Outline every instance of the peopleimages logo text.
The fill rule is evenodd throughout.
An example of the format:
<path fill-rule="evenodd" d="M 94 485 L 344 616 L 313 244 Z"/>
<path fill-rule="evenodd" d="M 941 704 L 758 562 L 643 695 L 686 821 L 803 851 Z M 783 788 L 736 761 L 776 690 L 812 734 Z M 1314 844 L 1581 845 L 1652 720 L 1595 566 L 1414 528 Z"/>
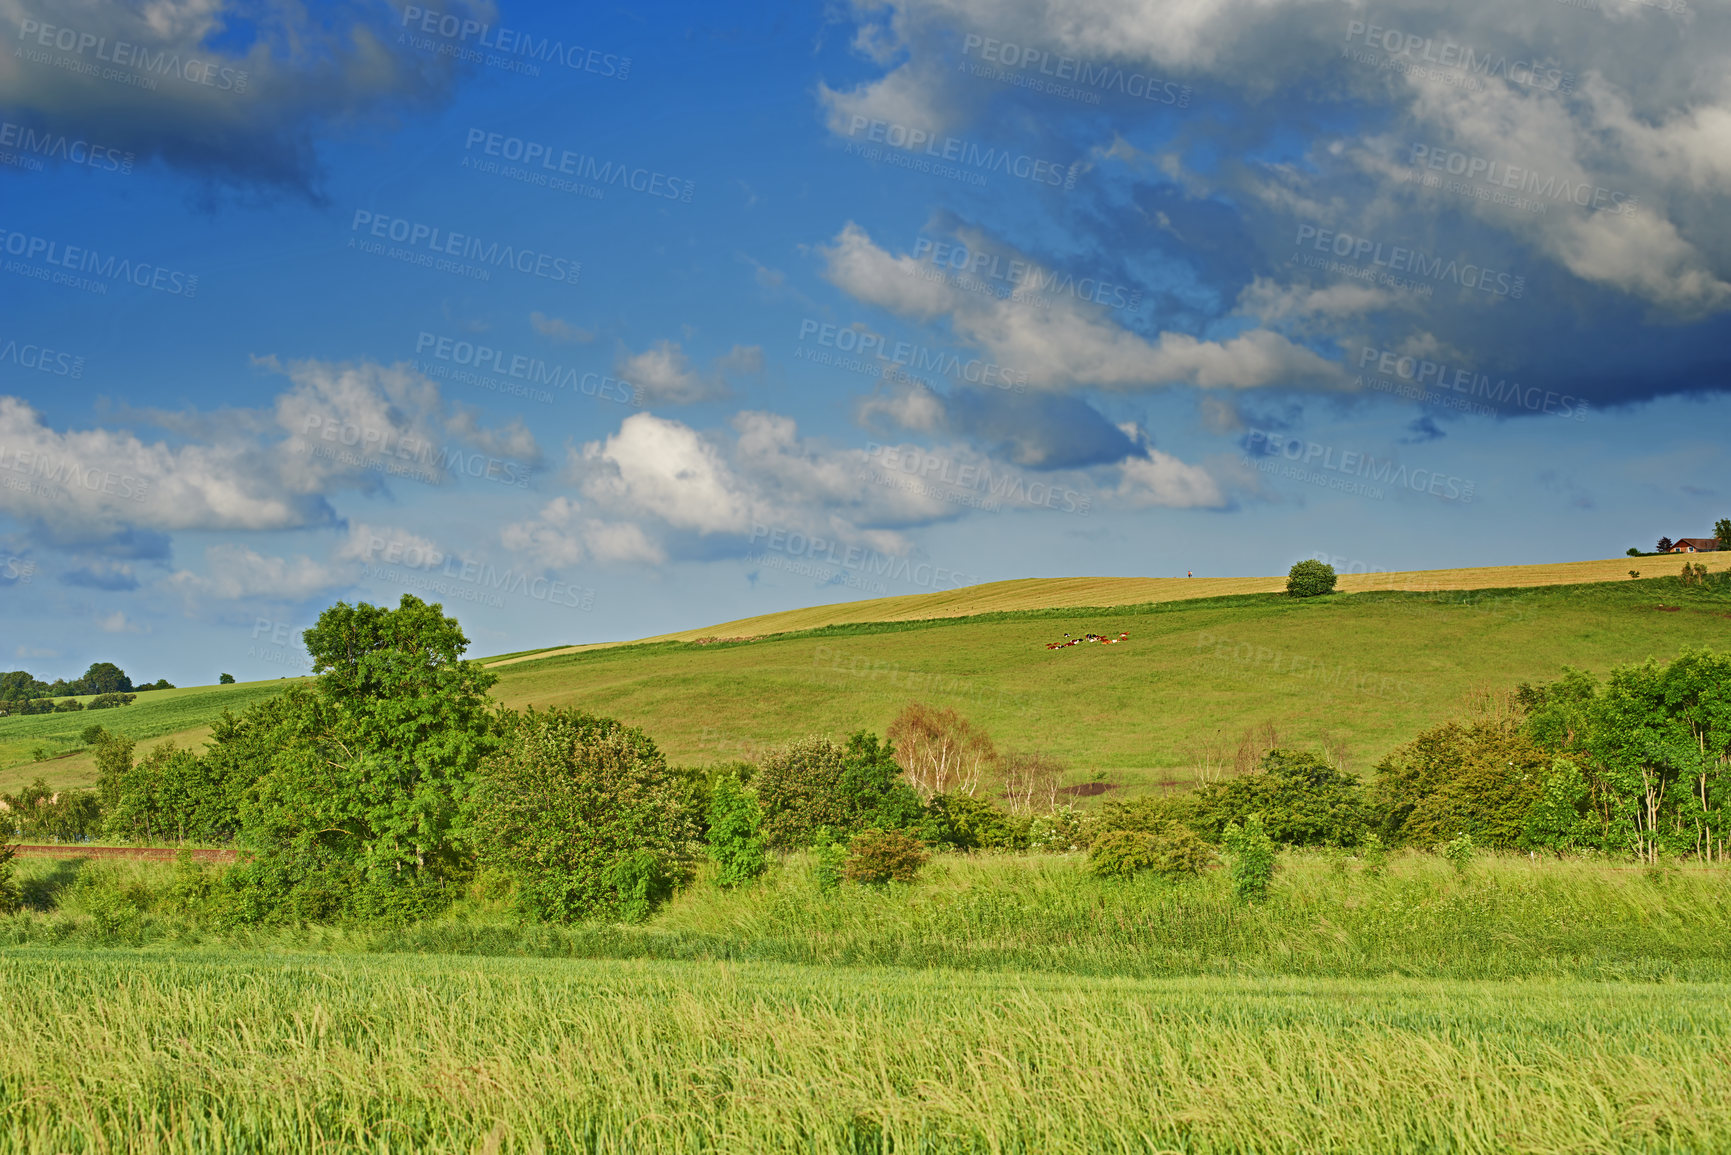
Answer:
<path fill-rule="evenodd" d="M 1494 270 L 1472 263 L 1428 255 L 1418 250 L 1401 246 L 1386 245 L 1379 241 L 1305 224 L 1299 226 L 1294 245 L 1302 248 L 1308 240 L 1314 249 L 1354 263 L 1369 260 L 1370 265 L 1439 281 L 1451 282 L 1459 286 L 1520 300 L 1526 287 L 1524 277 Z"/>
<path fill-rule="evenodd" d="M 1440 172 L 1503 189 L 1517 190 L 1537 198 L 1566 201 L 1581 207 L 1610 210 L 1620 215 L 1632 215 L 1638 210 L 1639 200 L 1622 192 L 1587 183 L 1541 174 L 1530 168 L 1420 143 L 1411 144 L 1411 166 Z"/>
<path fill-rule="evenodd" d="M 1360 39 L 1366 47 L 1379 48 L 1393 58 L 1403 58 L 1456 71 L 1469 76 L 1500 78 L 1517 85 L 1566 94 L 1574 92 L 1574 74 L 1535 61 L 1516 59 L 1511 61 L 1507 55 L 1479 51 L 1452 41 L 1402 31 L 1359 20 L 1349 20 L 1345 39 L 1350 43 Z"/>
<path fill-rule="evenodd" d="M 580 262 L 533 249 L 486 241 L 476 236 L 450 231 L 422 223 L 357 209 L 351 223 L 351 232 L 389 241 L 431 254 L 498 268 L 506 268 L 556 282 L 576 285 L 581 271 Z"/>
<path fill-rule="evenodd" d="M 891 346 L 883 335 L 806 318 L 801 323 L 799 336 L 802 343 L 815 339 L 817 344 L 845 353 L 854 353 L 861 357 L 869 356 L 890 364 L 962 379 L 972 384 L 1001 389 L 1021 394 L 1025 391 L 1029 375 L 995 363 L 973 358 L 965 361 L 957 355 L 900 340 Z M 823 363 L 822 358 L 810 358 Z"/>
<path fill-rule="evenodd" d="M 1041 75 L 1089 89 L 1120 94 L 1161 104 L 1187 108 L 1191 95 L 1189 87 L 1151 77 L 1107 64 L 1096 64 L 1090 61 L 968 33 L 964 39 L 963 56 L 970 57 L 977 53 L 980 59 L 1010 69 L 1033 70 Z"/>
<path fill-rule="evenodd" d="M 955 136 L 937 137 L 927 130 L 855 114 L 850 118 L 848 137 L 884 144 L 893 149 L 945 162 L 953 162 L 986 172 L 996 172 L 1056 187 L 1073 188 L 1079 167 L 980 144 Z"/>
<path fill-rule="evenodd" d="M 577 180 L 591 181 L 599 188 L 613 185 L 652 196 L 689 203 L 695 187 L 692 181 L 672 177 L 655 170 L 608 161 L 599 161 L 593 156 L 545 143 L 471 127 L 466 134 L 465 151 L 543 169 L 544 173 L 530 173 L 532 177 L 571 177 Z M 530 183 L 545 183 L 531 179 Z"/>
<path fill-rule="evenodd" d="M 448 41 L 449 55 L 455 55 L 457 50 L 484 50 L 527 61 L 559 64 L 573 71 L 581 71 L 624 81 L 629 77 L 631 58 L 567 43 L 553 36 L 537 37 L 533 34 L 410 4 L 403 9 L 401 28 Z"/>
<path fill-rule="evenodd" d="M 1398 489 L 1402 488 L 1468 504 L 1473 500 L 1475 488 L 1473 481 L 1421 468 L 1411 470 L 1389 458 L 1378 460 L 1374 455 L 1356 450 L 1340 451 L 1333 447 L 1252 428 L 1248 433 L 1247 448 L 1258 457 L 1279 457 L 1307 469 L 1315 468 Z"/>
<path fill-rule="evenodd" d="M 105 281 L 127 283 L 176 296 L 195 298 L 199 280 L 197 275 L 109 254 L 105 256 L 90 247 L 65 244 L 52 239 L 0 228 L 0 253 L 28 262 L 39 260 L 52 267 L 90 275 L 101 280 L 89 281 L 83 278 L 70 278 L 66 283 L 78 282 L 76 287 L 106 293 Z M 9 264 L 7 271 L 49 279 L 51 274 L 44 270 L 33 273 L 27 264 L 12 269 Z"/>
<path fill-rule="evenodd" d="M 1421 390 L 1433 388 L 1480 398 L 1501 405 L 1514 404 L 1533 412 L 1584 420 L 1588 407 L 1587 401 L 1573 395 L 1547 391 L 1502 379 L 1492 380 L 1488 375 L 1434 361 L 1366 346 L 1360 348 L 1359 369 L 1374 365 L 1376 372 L 1410 381 Z"/>
<path fill-rule="evenodd" d="M 0 122 L 0 147 L 17 149 L 22 152 L 97 170 L 131 174 L 135 157 L 132 152 L 47 130 L 38 130 L 6 120 Z"/>
<path fill-rule="evenodd" d="M 20 22 L 19 41 L 91 58 L 98 61 L 159 76 L 172 76 L 187 83 L 239 93 L 247 92 L 249 72 L 192 57 L 182 58 L 179 53 L 165 49 L 153 50 L 145 46 L 118 40 L 111 42 L 105 37 L 87 31 L 25 19 Z"/>

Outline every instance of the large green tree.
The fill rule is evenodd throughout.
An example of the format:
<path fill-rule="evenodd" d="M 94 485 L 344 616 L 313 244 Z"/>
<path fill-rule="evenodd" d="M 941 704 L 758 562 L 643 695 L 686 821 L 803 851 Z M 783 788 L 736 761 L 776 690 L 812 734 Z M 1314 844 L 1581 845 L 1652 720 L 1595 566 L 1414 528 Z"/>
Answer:
<path fill-rule="evenodd" d="M 468 856 L 461 816 L 475 769 L 497 740 L 497 710 L 485 693 L 496 677 L 463 655 L 469 643 L 455 620 L 409 594 L 395 608 L 337 603 L 302 635 L 317 678 L 249 710 L 241 720 L 226 720 L 205 760 L 218 763 L 207 776 L 228 790 L 240 782 L 239 837 L 260 855 L 240 880 L 256 884 L 249 915 L 263 918 L 281 906 L 311 916 L 417 914 L 446 899 Z"/>

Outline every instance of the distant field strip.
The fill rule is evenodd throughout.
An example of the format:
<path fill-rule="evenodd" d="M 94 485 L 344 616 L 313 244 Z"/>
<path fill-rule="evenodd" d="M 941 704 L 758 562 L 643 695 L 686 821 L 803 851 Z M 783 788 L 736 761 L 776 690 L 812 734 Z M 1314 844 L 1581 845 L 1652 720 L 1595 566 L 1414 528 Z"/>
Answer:
<path fill-rule="evenodd" d="M 1009 580 L 942 592 L 856 601 L 779 612 L 642 639 L 646 641 L 692 641 L 707 637 L 746 638 L 845 624 L 951 618 L 985 613 L 1054 608 L 1134 605 L 1248 594 L 1275 593 L 1285 590 L 1285 576 L 1218 578 L 1169 578 L 1101 577 Z M 1683 563 L 1676 558 L 1623 558 L 1548 564 L 1416 571 L 1341 576 L 1337 589 L 1345 593 L 1393 590 L 1413 592 L 1512 588 L 1626 580 L 1629 568 L 1640 570 L 1645 578 L 1679 572 Z M 626 643 L 610 642 L 561 647 L 500 658 L 490 664 L 503 666 Z"/>
<path fill-rule="evenodd" d="M 1139 980 L 775 965 L 172 952 L 79 952 L 29 949 L 1 957 L 0 1151 L 126 1150 L 160 1152 L 239 1150 L 773 1152 L 1587 1152 L 1723 1150 L 1731 1120 L 1731 987 L 1693 984 L 1483 983 L 1239 978 Z"/>

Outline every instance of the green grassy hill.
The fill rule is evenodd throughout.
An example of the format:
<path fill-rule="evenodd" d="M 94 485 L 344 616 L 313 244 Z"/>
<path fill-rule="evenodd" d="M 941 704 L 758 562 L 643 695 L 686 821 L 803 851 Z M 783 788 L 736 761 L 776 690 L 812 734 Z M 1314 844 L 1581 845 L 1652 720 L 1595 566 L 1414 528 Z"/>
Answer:
<path fill-rule="evenodd" d="M 95 779 L 95 766 L 79 735 L 94 723 L 142 742 L 169 738 L 181 745 L 200 745 L 209 735 L 210 725 L 226 708 L 237 712 L 282 690 L 282 679 L 214 686 L 181 688 L 140 693 L 132 704 L 110 709 L 0 718 L 0 791 L 11 792 L 39 775 L 56 787 L 91 785 Z M 45 750 L 51 757 L 39 761 L 36 754 Z M 88 703 L 90 695 L 78 699 Z"/>
<path fill-rule="evenodd" d="M 648 731 L 673 759 L 696 761 L 742 756 L 804 734 L 883 728 L 913 698 L 958 710 L 986 727 L 1002 748 L 1040 750 L 1068 761 L 1078 782 L 1103 774 L 1131 786 L 1181 785 L 1198 765 L 1227 760 L 1246 729 L 1272 724 L 1282 741 L 1327 749 L 1360 772 L 1426 726 L 1463 714 L 1473 693 L 1556 676 L 1566 664 L 1601 673 L 1619 662 L 1670 657 L 1689 644 L 1731 649 L 1731 597 L 1682 588 L 1673 578 L 1632 581 L 1442 593 L 1368 593 L 1299 601 L 1263 594 L 1109 608 L 1020 611 L 918 622 L 846 624 L 737 642 L 657 642 L 566 653 L 504 664 L 495 694 L 512 705 L 574 705 L 621 718 Z M 1127 642 L 1047 650 L 1044 643 L 1087 631 L 1131 634 Z"/>
<path fill-rule="evenodd" d="M 955 708 L 987 728 L 1002 749 L 1041 750 L 1069 762 L 1075 785 L 1101 776 L 1129 787 L 1176 787 L 1194 780 L 1197 768 L 1227 764 L 1245 731 L 1271 727 L 1283 742 L 1327 749 L 1358 772 L 1427 726 L 1463 714 L 1473 693 L 1556 676 L 1566 664 L 1601 673 L 1619 662 L 1671 657 L 1687 645 L 1731 649 L 1731 596 L 1680 585 L 1674 576 L 1582 582 L 1615 564 L 1670 574 L 1669 559 L 1622 560 L 1343 579 L 1345 593 L 1303 601 L 1233 587 L 1279 588 L 1279 579 L 1072 579 L 995 583 L 968 591 L 820 607 L 690 631 L 663 640 L 558 649 L 489 659 L 501 678 L 494 694 L 511 706 L 574 705 L 642 726 L 673 759 L 695 763 L 744 756 L 806 734 L 882 730 L 910 699 Z M 223 708 L 237 709 L 281 689 L 281 680 L 148 693 L 120 710 L 0 719 L 0 790 L 40 775 L 55 785 L 88 785 L 94 774 L 87 752 L 36 763 L 34 749 L 74 750 L 81 729 L 95 721 L 146 742 L 201 743 Z M 1131 634 L 1125 643 L 1046 649 L 1044 643 L 1088 631 Z M 1140 595 L 1142 604 L 1109 604 Z"/>

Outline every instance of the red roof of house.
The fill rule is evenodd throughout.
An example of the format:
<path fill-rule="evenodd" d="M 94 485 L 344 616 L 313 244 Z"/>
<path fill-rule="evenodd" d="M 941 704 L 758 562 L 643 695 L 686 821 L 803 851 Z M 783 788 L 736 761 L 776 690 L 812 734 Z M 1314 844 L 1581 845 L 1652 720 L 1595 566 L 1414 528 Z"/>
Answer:
<path fill-rule="evenodd" d="M 1718 549 L 1718 542 L 1716 538 L 1682 538 L 1674 540 L 1673 551 L 1682 547 L 1692 547 L 1698 551 L 1712 551 Z"/>

